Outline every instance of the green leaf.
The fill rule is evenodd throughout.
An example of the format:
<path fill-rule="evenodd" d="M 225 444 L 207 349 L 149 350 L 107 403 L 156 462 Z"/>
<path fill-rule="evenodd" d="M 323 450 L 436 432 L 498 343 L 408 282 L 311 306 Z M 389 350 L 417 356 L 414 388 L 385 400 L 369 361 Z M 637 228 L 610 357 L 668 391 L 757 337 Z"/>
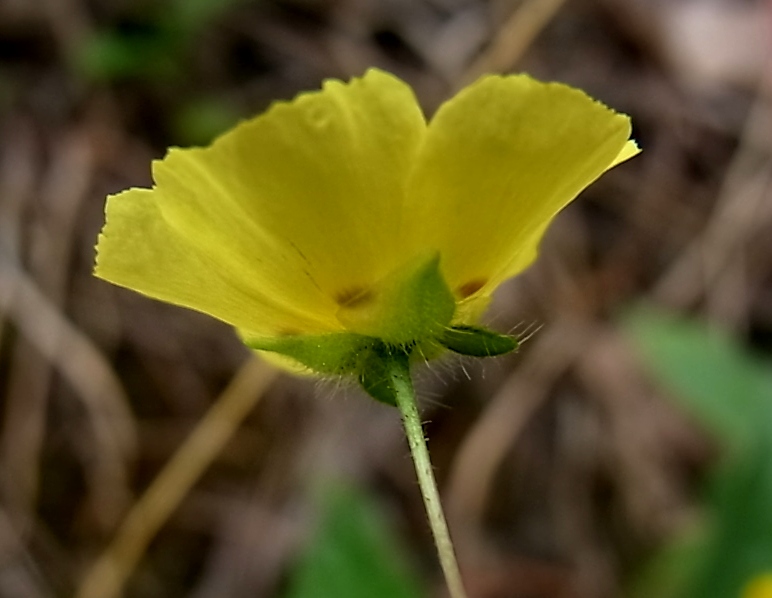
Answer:
<path fill-rule="evenodd" d="M 725 463 L 712 477 L 708 497 L 708 516 L 703 526 L 691 533 L 677 538 L 657 555 L 645 570 L 629 594 L 633 598 L 739 598 L 743 587 L 753 578 L 772 569 L 772 460 L 772 435 L 768 434 L 742 459 Z"/>
<path fill-rule="evenodd" d="M 757 438 L 761 428 L 768 433 L 772 424 L 772 370 L 732 340 L 700 323 L 682 319 L 646 308 L 637 310 L 626 318 L 626 325 L 646 364 L 666 386 L 672 390 L 675 399 L 711 432 L 721 439 L 734 451 L 742 451 Z"/>
<path fill-rule="evenodd" d="M 245 3 L 245 0 L 172 0 L 169 13 L 174 20 L 174 24 L 178 28 L 188 32 L 194 32 L 204 27 L 231 8 L 241 3 Z"/>
<path fill-rule="evenodd" d="M 708 498 L 708 519 L 696 534 L 685 535 L 677 538 L 657 555 L 645 570 L 629 594 L 629 598 L 738 598 L 749 580 L 772 569 L 772 497 L 772 442 L 766 438 L 747 458 L 724 467 L 714 474 Z"/>
<path fill-rule="evenodd" d="M 400 547 L 387 525 L 382 514 L 368 498 L 352 489 L 339 487 L 327 495 L 319 527 L 291 577 L 287 598 L 418 598 L 423 595 L 415 578 L 409 571 L 404 560 L 405 551 Z"/>
<path fill-rule="evenodd" d="M 127 34 L 109 30 L 98 31 L 82 41 L 76 52 L 75 65 L 82 75 L 93 80 L 104 80 L 109 81 L 149 77 L 171 77 L 177 74 L 178 69 L 177 58 L 177 48 L 173 40 L 162 31 L 152 29 L 145 32 L 133 34 Z"/>
<path fill-rule="evenodd" d="M 686 594 L 687 598 L 733 598 L 740 595 L 741 588 L 752 578 L 762 573 L 772 570 L 772 430 L 768 430 L 742 462 L 725 465 L 715 477 L 710 499 L 712 510 L 712 534 L 706 545 L 704 562 L 694 577 L 693 589 Z"/>
<path fill-rule="evenodd" d="M 704 565 L 708 548 L 706 542 L 707 530 L 705 526 L 700 526 L 695 529 L 690 530 L 669 543 L 654 556 L 638 575 L 629 589 L 625 594 L 626 598 L 684 598 L 687 592 L 699 575 Z"/>
<path fill-rule="evenodd" d="M 197 98 L 184 101 L 174 116 L 173 125 L 176 140 L 181 145 L 194 145 L 203 146 L 211 143 L 213 139 L 236 124 L 239 118 L 235 109 L 222 100 L 215 97 L 209 98 Z"/>
<path fill-rule="evenodd" d="M 772 371 L 770 367 L 727 337 L 699 323 L 648 309 L 639 309 L 626 319 L 626 323 L 646 362 L 664 385 L 670 388 L 675 399 L 724 442 L 729 451 L 727 456 L 710 475 L 707 495 L 707 517 L 698 537 L 676 539 L 670 547 L 660 553 L 643 577 L 633 596 L 661 596 L 665 598 L 737 598 L 750 579 L 772 568 Z"/>
<path fill-rule="evenodd" d="M 519 345 L 517 339 L 511 336 L 500 334 L 482 327 L 470 326 L 454 326 L 445 330 L 439 341 L 445 347 L 457 353 L 469 356 L 480 357 L 492 357 L 507 354 L 517 349 Z"/>

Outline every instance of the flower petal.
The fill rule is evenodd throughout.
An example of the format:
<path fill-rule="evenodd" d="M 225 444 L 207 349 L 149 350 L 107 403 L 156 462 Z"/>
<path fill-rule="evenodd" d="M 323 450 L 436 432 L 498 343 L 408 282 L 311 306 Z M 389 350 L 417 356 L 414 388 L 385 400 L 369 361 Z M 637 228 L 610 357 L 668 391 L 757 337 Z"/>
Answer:
<path fill-rule="evenodd" d="M 335 297 L 369 285 L 407 259 L 399 237 L 407 176 L 427 126 L 410 88 L 397 78 L 372 69 L 366 75 L 347 84 L 332 80 L 325 82 L 323 91 L 299 95 L 293 102 L 276 104 L 265 114 L 241 125 L 204 149 L 174 150 L 154 166 L 154 179 L 162 192 L 160 208 L 169 225 L 191 240 L 205 244 L 213 260 L 238 260 L 243 266 L 244 272 L 260 283 L 264 293 L 311 313 L 323 312 L 332 318 L 339 307 Z"/>
<path fill-rule="evenodd" d="M 98 239 L 95 273 L 98 277 L 158 299 L 207 313 L 237 327 L 266 335 L 275 335 L 291 332 L 321 332 L 341 328 L 334 322 L 321 321 L 310 315 L 295 312 L 264 295 L 253 286 L 248 274 L 241 271 L 239 265 L 227 262 L 217 263 L 208 255 L 206 243 L 185 238 L 167 224 L 159 210 L 161 199 L 159 190 L 131 189 L 108 198 L 106 210 L 106 224 Z"/>
<path fill-rule="evenodd" d="M 630 139 L 625 144 L 608 169 L 612 168 L 630 159 L 640 153 L 642 151 L 634 140 Z"/>
<path fill-rule="evenodd" d="M 441 106 L 432 120 L 411 181 L 408 207 L 414 242 L 441 251 L 444 275 L 459 298 L 473 298 L 488 295 L 500 282 L 527 267 L 535 257 L 539 241 L 552 218 L 583 189 L 615 163 L 615 159 L 631 157 L 626 145 L 630 132 L 629 119 L 596 102 L 580 91 L 561 84 L 543 84 L 525 75 L 484 77 Z"/>

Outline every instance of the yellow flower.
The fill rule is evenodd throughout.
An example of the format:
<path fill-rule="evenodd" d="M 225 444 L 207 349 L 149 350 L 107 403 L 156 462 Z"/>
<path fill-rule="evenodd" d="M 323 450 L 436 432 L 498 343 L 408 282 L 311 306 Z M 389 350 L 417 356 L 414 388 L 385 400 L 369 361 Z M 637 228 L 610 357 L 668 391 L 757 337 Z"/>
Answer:
<path fill-rule="evenodd" d="M 639 152 L 630 135 L 630 120 L 567 85 L 541 83 L 527 76 L 485 76 L 442 105 L 428 124 L 409 86 L 389 73 L 374 69 L 348 83 L 328 79 L 320 92 L 300 94 L 293 102 L 277 102 L 265 114 L 243 123 L 205 148 L 171 149 L 163 160 L 153 162 L 153 189 L 130 189 L 107 199 L 105 226 L 99 238 L 96 276 L 155 298 L 204 312 L 233 325 L 250 347 L 286 354 L 313 370 L 334 373 L 358 368 L 350 361 L 377 341 L 433 353 L 442 335 L 454 326 L 456 334 L 470 331 L 500 283 L 522 271 L 534 260 L 540 239 L 553 217 L 600 174 Z"/>
<path fill-rule="evenodd" d="M 758 576 L 751 580 L 745 588 L 742 595 L 742 598 L 772 598 L 772 571 Z"/>

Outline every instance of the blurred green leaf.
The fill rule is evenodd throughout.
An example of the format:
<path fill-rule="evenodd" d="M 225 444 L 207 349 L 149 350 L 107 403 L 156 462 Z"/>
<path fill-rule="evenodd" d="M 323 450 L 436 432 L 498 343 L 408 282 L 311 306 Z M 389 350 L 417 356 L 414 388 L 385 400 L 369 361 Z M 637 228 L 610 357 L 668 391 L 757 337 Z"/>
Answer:
<path fill-rule="evenodd" d="M 626 595 L 629 598 L 683 598 L 704 564 L 707 550 L 706 535 L 706 526 L 701 526 L 689 531 L 668 544 L 655 555 L 640 574 Z"/>
<path fill-rule="evenodd" d="M 75 57 L 76 66 L 81 74 L 91 79 L 111 81 L 132 78 L 156 78 L 173 76 L 181 71 L 185 52 L 193 41 L 195 35 L 225 11 L 244 0 L 168 0 L 154 5 L 151 11 L 134 15 L 131 28 L 125 30 L 117 26 L 100 29 L 83 41 Z"/>
<path fill-rule="evenodd" d="M 733 598 L 739 596 L 741 589 L 753 577 L 772 569 L 772 435 L 768 431 L 755 446 L 752 452 L 738 463 L 726 464 L 715 476 L 710 498 L 712 510 L 712 533 L 706 544 L 704 561 L 694 577 L 693 589 L 686 594 L 689 598 Z"/>
<path fill-rule="evenodd" d="M 325 497 L 321 520 L 315 535 L 292 576 L 288 598 L 418 598 L 423 595 L 417 582 L 407 568 L 403 551 L 399 546 L 386 524 L 381 513 L 364 495 L 349 488 L 337 487 Z"/>
<path fill-rule="evenodd" d="M 705 325 L 646 308 L 637 310 L 626 318 L 627 327 L 650 369 L 674 393 L 674 398 L 709 430 L 725 442 L 730 449 L 742 450 L 758 437 L 760 427 L 768 432 L 772 426 L 772 369 L 721 333 L 708 329 Z"/>
<path fill-rule="evenodd" d="M 214 138 L 237 123 L 239 119 L 238 113 L 225 101 L 215 98 L 199 98 L 186 101 L 175 114 L 174 122 L 175 144 L 184 145 L 197 145 L 201 146 L 209 144 Z"/>
<path fill-rule="evenodd" d="M 214 19 L 236 4 L 245 2 L 245 0 L 172 0 L 169 9 L 169 17 L 174 21 L 177 28 L 189 32 L 193 32 L 205 26 Z"/>
<path fill-rule="evenodd" d="M 646 363 L 665 386 L 670 388 L 675 399 L 724 442 L 730 453 L 711 474 L 706 495 L 707 517 L 698 535 L 679 537 L 657 556 L 638 581 L 631 595 L 636 597 L 655 596 L 666 598 L 737 598 L 747 582 L 757 575 L 772 568 L 772 368 L 737 343 L 700 323 L 649 309 L 638 309 L 625 322 Z"/>
<path fill-rule="evenodd" d="M 635 582 L 628 596 L 635 598 L 738 598 L 743 587 L 753 578 L 772 569 L 772 460 L 772 441 L 771 437 L 757 444 L 749 457 L 723 466 L 713 477 L 708 496 L 708 511 L 705 525 L 677 538 L 657 554 Z"/>
<path fill-rule="evenodd" d="M 118 80 L 122 79 L 172 76 L 178 71 L 176 42 L 161 31 L 126 34 L 109 30 L 96 32 L 81 45 L 76 56 L 76 66 L 83 76 L 95 80 Z"/>

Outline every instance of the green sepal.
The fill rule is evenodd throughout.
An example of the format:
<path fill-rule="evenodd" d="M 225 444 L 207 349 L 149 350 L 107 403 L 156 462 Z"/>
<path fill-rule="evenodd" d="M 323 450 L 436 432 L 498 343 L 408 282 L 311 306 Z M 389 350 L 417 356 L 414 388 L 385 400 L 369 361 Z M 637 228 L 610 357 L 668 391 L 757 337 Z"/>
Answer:
<path fill-rule="evenodd" d="M 517 349 L 520 343 L 514 336 L 500 334 L 482 327 L 470 326 L 454 326 L 446 329 L 438 340 L 444 346 L 452 351 L 464 355 L 478 357 L 492 357 L 509 353 Z"/>
<path fill-rule="evenodd" d="M 364 357 L 360 365 L 359 381 L 364 390 L 372 397 L 379 401 L 396 407 L 397 403 L 394 376 L 396 371 L 409 372 L 410 365 L 408 352 L 401 348 L 378 342 Z"/>
<path fill-rule="evenodd" d="M 376 344 L 383 344 L 377 339 L 359 334 L 343 332 L 318 335 L 295 335 L 291 336 L 256 338 L 242 337 L 243 342 L 251 349 L 276 353 L 288 357 L 319 374 L 334 375 L 358 374 L 361 368 L 360 363 Z"/>
<path fill-rule="evenodd" d="M 337 314 L 338 319 L 349 329 L 365 335 L 377 338 L 394 345 L 407 345 L 436 337 L 448 326 L 455 312 L 455 299 L 440 270 L 440 258 L 438 253 L 434 252 L 419 257 L 380 281 L 374 288 L 370 289 L 366 300 L 357 301 L 341 307 Z"/>

